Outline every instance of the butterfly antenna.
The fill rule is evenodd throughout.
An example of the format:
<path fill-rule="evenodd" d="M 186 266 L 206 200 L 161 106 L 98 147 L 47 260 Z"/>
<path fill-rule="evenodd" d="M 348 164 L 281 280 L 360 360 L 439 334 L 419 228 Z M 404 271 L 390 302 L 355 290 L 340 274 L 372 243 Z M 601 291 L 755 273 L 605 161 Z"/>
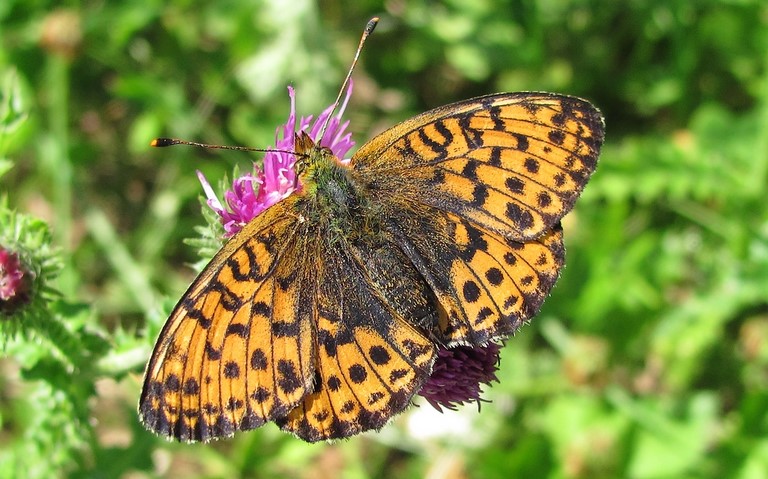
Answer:
<path fill-rule="evenodd" d="M 367 24 L 364 30 L 352 62 L 344 81 L 340 89 L 336 99 L 333 104 L 333 108 L 326 119 L 320 131 L 318 145 L 322 140 L 326 130 L 333 115 L 340 103 L 340 101 L 349 83 L 354 70 L 365 42 L 370 34 L 372 33 L 379 21 L 379 17 L 373 17 Z"/>
<path fill-rule="evenodd" d="M 208 144 L 172 138 L 157 138 L 151 141 L 150 146 L 155 147 L 167 147 L 177 145 L 183 145 L 192 146 L 210 149 L 221 149 L 252 152 L 269 152 L 269 151 L 286 153 L 301 157 L 308 157 L 308 154 L 294 151 L 255 148 L 240 146 L 218 145 Z M 370 34 L 372 33 L 379 21 L 379 17 L 373 17 L 367 24 L 364 30 L 349 70 L 335 100 L 331 111 L 323 124 L 318 138 L 322 141 L 323 138 L 333 114 L 340 104 L 341 98 L 349 83 L 353 72 L 356 65 L 365 42 Z"/>
<path fill-rule="evenodd" d="M 253 152 L 272 152 L 285 153 L 303 157 L 308 155 L 287 150 L 267 149 L 239 146 L 221 145 L 208 144 L 172 138 L 164 138 L 160 137 L 151 141 L 150 146 L 155 147 L 167 147 L 177 145 L 183 145 L 192 146 L 209 149 L 220 149 Z"/>

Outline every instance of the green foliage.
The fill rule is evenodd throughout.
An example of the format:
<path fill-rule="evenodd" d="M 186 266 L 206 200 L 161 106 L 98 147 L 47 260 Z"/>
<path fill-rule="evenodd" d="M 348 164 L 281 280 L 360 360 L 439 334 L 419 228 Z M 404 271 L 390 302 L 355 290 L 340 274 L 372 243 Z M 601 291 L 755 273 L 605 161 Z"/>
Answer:
<path fill-rule="evenodd" d="M 4 442 L 3 451 L 0 455 L 0 477 L 44 477 L 53 469 L 71 467 L 91 439 L 89 400 L 95 395 L 94 380 L 98 377 L 95 360 L 107 352 L 109 345 L 101 335 L 90 328 L 93 319 L 88 307 L 64 301 L 54 285 L 61 266 L 58 253 L 51 248 L 49 232 L 44 222 L 10 211 L 5 198 L 0 204 L 0 247 L 20 257 L 23 272 L 31 282 L 28 293 L 21 304 L 9 310 L 0 311 L 0 344 L 4 353 L 16 359 L 15 367 L 7 369 L 9 374 L 0 381 L 10 403 L 0 404 L 0 417 L 3 429 L 12 433 Z"/>
<path fill-rule="evenodd" d="M 36 276 L 31 302 L 0 326 L 0 477 L 312 477 L 375 477 L 765 478 L 768 465 L 768 7 L 763 0 L 645 1 L 552 0 L 360 2 L 250 0 L 106 2 L 5 1 L 0 3 L 0 229 L 0 246 L 16 251 Z M 486 393 L 493 403 L 438 415 L 422 405 L 379 432 L 332 445 L 306 445 L 270 426 L 214 445 L 169 444 L 142 430 L 134 412 L 143 367 L 167 313 L 193 276 L 198 249 L 209 256 L 216 238 L 185 244 L 201 223 L 197 168 L 215 180 L 259 157 L 179 148 L 150 151 L 148 141 L 155 136 L 176 136 L 205 142 L 267 147 L 288 112 L 287 84 L 296 86 L 299 114 L 317 113 L 334 98 L 367 18 L 382 15 L 355 74 L 355 93 L 348 112 L 355 141 L 431 107 L 495 91 L 548 90 L 588 97 L 606 113 L 607 140 L 597 173 L 565 224 L 568 259 L 563 276 L 539 317 L 510 340 L 503 352 L 499 383 Z"/>

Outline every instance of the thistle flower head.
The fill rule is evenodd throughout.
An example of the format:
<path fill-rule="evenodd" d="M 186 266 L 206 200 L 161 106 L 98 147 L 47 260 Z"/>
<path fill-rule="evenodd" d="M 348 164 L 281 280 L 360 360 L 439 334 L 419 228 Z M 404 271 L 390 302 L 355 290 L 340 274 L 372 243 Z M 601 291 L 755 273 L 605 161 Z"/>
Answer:
<path fill-rule="evenodd" d="M 29 294 L 31 286 L 31 273 L 20 260 L 18 254 L 0 246 L 0 313 L 11 313 L 29 301 Z"/>
<path fill-rule="evenodd" d="M 495 374 L 498 368 L 499 357 L 501 346 L 496 343 L 490 342 L 485 345 L 476 347 L 468 346 L 460 346 L 449 348 L 438 347 L 438 355 L 433 368 L 432 374 L 419 392 L 433 407 L 440 411 L 444 408 L 455 410 L 457 406 L 469 402 L 481 402 L 481 386 L 498 380 Z"/>

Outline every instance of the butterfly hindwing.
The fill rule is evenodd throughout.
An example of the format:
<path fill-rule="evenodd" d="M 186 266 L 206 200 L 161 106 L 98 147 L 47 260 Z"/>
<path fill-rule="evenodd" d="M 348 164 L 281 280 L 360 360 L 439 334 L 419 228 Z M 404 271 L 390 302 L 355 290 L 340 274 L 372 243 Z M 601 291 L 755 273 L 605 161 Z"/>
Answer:
<path fill-rule="evenodd" d="M 416 272 L 399 251 L 383 243 L 357 245 L 347 241 L 331 245 L 324 251 L 318 267 L 314 322 L 317 326 L 317 380 L 315 389 L 284 419 L 277 421 L 281 427 L 308 441 L 349 437 L 363 431 L 382 427 L 391 417 L 405 409 L 429 374 L 435 353 L 434 345 L 410 319 L 434 311 L 434 306 L 423 283 L 416 281 Z"/>
<path fill-rule="evenodd" d="M 536 314 L 558 278 L 564 259 L 564 249 L 562 243 L 562 232 L 559 226 L 538 239 L 524 242 L 515 242 L 488 231 L 479 230 L 466 221 L 455 221 L 459 259 L 452 261 L 447 274 L 451 285 L 444 292 L 452 295 L 458 307 L 446 308 L 445 321 L 440 323 L 440 331 L 450 344 L 461 344 L 482 345 L 488 341 L 506 338 Z"/>
<path fill-rule="evenodd" d="M 374 193 L 400 189 L 403 195 L 439 210 L 456 214 L 482 227 L 521 241 L 537 237 L 555 225 L 572 207 L 595 168 L 604 133 L 603 121 L 599 111 L 585 101 L 577 98 L 546 93 L 504 93 L 467 100 L 435 109 L 412 118 L 382 133 L 360 148 L 351 161 L 351 165 L 362 182 L 370 185 Z"/>
<path fill-rule="evenodd" d="M 557 279 L 564 262 L 564 249 L 562 241 L 562 231 L 558 223 L 551 230 L 535 240 L 518 242 L 486 230 L 454 214 L 434 211 L 430 223 L 424 221 L 425 215 L 416 215 L 420 220 L 397 217 L 388 224 L 394 239 L 400 246 L 428 284 L 440 305 L 440 313 L 436 327 L 435 338 L 449 346 L 458 344 L 483 345 L 489 341 L 506 337 L 535 315 Z"/>

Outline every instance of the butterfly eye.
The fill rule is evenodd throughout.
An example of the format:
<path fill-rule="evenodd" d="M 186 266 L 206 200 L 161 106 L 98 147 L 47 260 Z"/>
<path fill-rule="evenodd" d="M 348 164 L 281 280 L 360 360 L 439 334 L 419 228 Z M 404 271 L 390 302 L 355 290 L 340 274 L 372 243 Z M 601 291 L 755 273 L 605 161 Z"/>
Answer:
<path fill-rule="evenodd" d="M 298 177 L 306 168 L 306 161 L 305 157 L 297 155 L 297 159 L 294 165 L 294 168 L 296 172 L 296 176 Z"/>

